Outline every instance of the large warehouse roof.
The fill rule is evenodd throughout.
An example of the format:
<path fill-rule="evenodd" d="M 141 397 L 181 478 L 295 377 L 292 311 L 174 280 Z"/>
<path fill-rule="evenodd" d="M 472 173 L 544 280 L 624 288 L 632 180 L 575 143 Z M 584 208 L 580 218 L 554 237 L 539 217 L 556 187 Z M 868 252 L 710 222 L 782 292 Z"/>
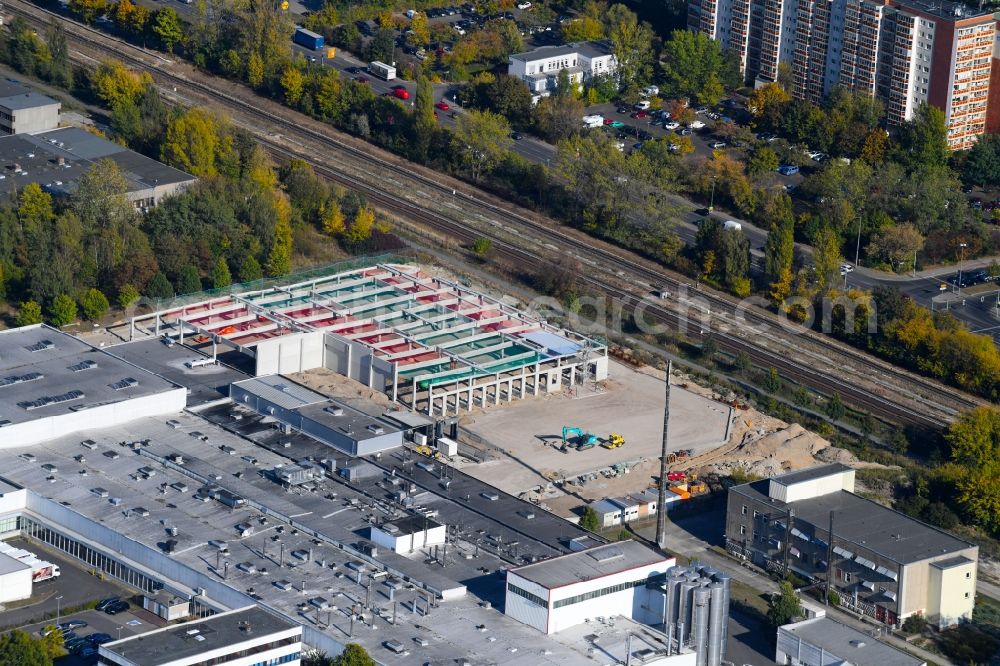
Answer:
<path fill-rule="evenodd" d="M 548 589 L 554 589 L 659 563 L 672 564 L 671 559 L 638 542 L 629 540 L 615 543 L 602 545 L 509 570 L 511 573 Z"/>
<path fill-rule="evenodd" d="M 891 646 L 874 639 L 870 636 L 826 617 L 819 617 L 780 627 L 808 644 L 822 649 L 828 653 L 828 660 L 842 659 L 843 663 L 858 666 L 922 666 L 925 662 Z"/>

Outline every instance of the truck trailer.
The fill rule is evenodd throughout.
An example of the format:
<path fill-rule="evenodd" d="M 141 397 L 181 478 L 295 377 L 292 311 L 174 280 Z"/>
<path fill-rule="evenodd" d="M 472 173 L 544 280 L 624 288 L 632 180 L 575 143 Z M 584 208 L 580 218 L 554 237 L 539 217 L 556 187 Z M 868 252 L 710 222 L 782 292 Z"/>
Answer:
<path fill-rule="evenodd" d="M 315 50 L 322 48 L 325 42 L 324 37 L 316 33 L 300 27 L 295 30 L 293 37 L 293 41 L 297 44 L 310 49 Z"/>

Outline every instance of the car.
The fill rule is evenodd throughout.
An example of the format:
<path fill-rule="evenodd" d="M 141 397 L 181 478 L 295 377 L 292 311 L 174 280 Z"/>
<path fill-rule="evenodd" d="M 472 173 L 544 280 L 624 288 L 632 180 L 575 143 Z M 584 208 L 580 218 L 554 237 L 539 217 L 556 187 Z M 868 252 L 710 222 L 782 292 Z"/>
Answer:
<path fill-rule="evenodd" d="M 449 111 L 450 109 L 450 105 L 443 101 L 441 101 L 436 104 L 435 103 L 435 107 L 443 111 Z"/>
<path fill-rule="evenodd" d="M 112 636 L 106 633 L 95 633 L 87 637 L 90 643 L 94 645 L 100 645 L 109 642 L 113 640 Z"/>
<path fill-rule="evenodd" d="M 525 0 L 526 1 L 520 2 L 517 4 L 517 8 L 521 10 L 526 10 L 531 8 L 532 7 L 532 3 Z"/>
<path fill-rule="evenodd" d="M 644 130 L 639 130 L 636 137 L 643 141 L 647 141 L 652 139 L 652 135 L 648 131 Z"/>
<path fill-rule="evenodd" d="M 669 121 L 664 123 L 664 129 L 673 131 L 680 128 L 680 123 L 676 121 Z"/>
<path fill-rule="evenodd" d="M 693 130 L 702 129 L 706 126 L 704 122 L 699 120 L 694 120 L 688 124 L 688 127 Z"/>
<path fill-rule="evenodd" d="M 721 149 L 725 148 L 727 144 L 725 142 L 716 140 L 718 141 L 711 142 L 710 147 L 714 150 Z"/>
<path fill-rule="evenodd" d="M 845 275 L 849 273 L 854 271 L 854 267 L 849 263 L 845 263 L 841 265 L 840 270 L 841 275 Z"/>
<path fill-rule="evenodd" d="M 511 134 L 511 138 L 517 141 L 518 141 L 523 139 L 523 135 L 518 132 L 514 132 Z"/>
<path fill-rule="evenodd" d="M 632 145 L 633 149 L 637 150 L 641 150 L 642 146 L 643 146 L 642 142 L 638 142 Z"/>
<path fill-rule="evenodd" d="M 631 114 L 631 117 L 637 119 L 644 119 L 649 117 L 648 112 L 641 110 Z"/>
<path fill-rule="evenodd" d="M 120 597 L 111 597 L 100 600 L 95 607 L 95 610 L 102 611 L 109 606 L 113 604 L 121 601 Z"/>
<path fill-rule="evenodd" d="M 631 108 L 627 106 L 620 106 L 615 110 L 620 114 L 625 114 L 630 112 Z"/>
<path fill-rule="evenodd" d="M 61 623 L 59 626 L 62 629 L 74 629 L 88 626 L 88 623 L 86 621 L 78 619 L 73 619 Z"/>
<path fill-rule="evenodd" d="M 617 120 L 612 120 L 609 126 L 616 129 L 621 128 L 625 126 L 625 123 L 621 121 Z"/>
<path fill-rule="evenodd" d="M 778 173 L 784 176 L 790 176 L 799 173 L 799 167 L 794 165 L 781 165 L 777 170 Z"/>
<path fill-rule="evenodd" d="M 115 603 L 108 606 L 104 609 L 104 612 L 109 615 L 115 615 L 119 613 L 127 611 L 130 607 L 128 603 L 123 601 L 119 601 Z"/>
<path fill-rule="evenodd" d="M 392 90 L 391 95 L 401 100 L 405 100 L 409 99 L 409 92 L 405 88 L 399 87 Z"/>
<path fill-rule="evenodd" d="M 363 76 L 356 76 L 353 80 L 358 83 L 364 85 L 368 85 L 369 83 L 369 79 Z"/>
<path fill-rule="evenodd" d="M 808 150 L 804 150 L 805 154 L 812 159 L 815 160 L 820 156 L 823 154 L 819 151 Z"/>
<path fill-rule="evenodd" d="M 95 655 L 99 652 L 95 647 L 91 646 L 86 646 L 79 652 L 79 656 L 86 659 Z"/>
<path fill-rule="evenodd" d="M 687 136 L 691 134 L 692 134 L 692 130 L 689 128 L 683 128 L 677 133 L 682 136 Z"/>
<path fill-rule="evenodd" d="M 75 640 L 81 639 L 81 637 L 72 630 L 68 630 L 62 634 L 64 643 L 68 642 L 72 642 Z"/>
<path fill-rule="evenodd" d="M 485 499 L 491 501 L 497 501 L 500 499 L 500 495 L 494 491 L 483 491 L 479 494 Z"/>

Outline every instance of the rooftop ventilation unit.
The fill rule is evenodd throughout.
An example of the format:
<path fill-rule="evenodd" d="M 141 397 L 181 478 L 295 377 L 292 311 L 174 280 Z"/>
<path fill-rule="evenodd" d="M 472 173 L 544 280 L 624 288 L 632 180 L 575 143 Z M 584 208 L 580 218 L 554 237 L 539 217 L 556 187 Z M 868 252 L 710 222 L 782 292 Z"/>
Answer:
<path fill-rule="evenodd" d="M 44 339 L 26 347 L 27 350 L 31 352 L 36 352 L 54 348 L 55 344 L 51 341 L 47 339 Z"/>
<path fill-rule="evenodd" d="M 22 375 L 13 375 L 0 379 L 0 387 L 33 381 L 43 378 L 43 374 L 36 372 L 33 372 Z"/>
<path fill-rule="evenodd" d="M 138 382 L 135 378 L 127 377 L 111 384 L 109 386 L 115 390 L 118 391 L 138 386 Z"/>
<path fill-rule="evenodd" d="M 588 554 L 597 562 L 602 563 L 621 558 L 624 558 L 624 553 L 619 546 L 611 544 L 612 545 L 603 546 L 596 548 L 590 550 Z"/>
<path fill-rule="evenodd" d="M 19 407 L 29 411 L 51 405 L 67 402 L 84 397 L 84 393 L 78 390 L 74 390 L 63 394 L 52 396 L 47 396 L 31 401 L 24 401 L 17 403 Z"/>
<path fill-rule="evenodd" d="M 369 424 L 366 428 L 371 432 L 376 435 L 380 435 L 384 433 L 384 429 L 382 426 L 375 424 Z"/>
<path fill-rule="evenodd" d="M 334 406 L 329 406 L 324 409 L 324 411 L 334 416 L 343 416 L 344 412 L 343 408 Z"/>
<path fill-rule="evenodd" d="M 69 366 L 69 369 L 74 372 L 79 372 L 91 369 L 97 368 L 98 366 L 97 362 L 93 360 L 86 360 L 82 362 L 74 365 Z"/>

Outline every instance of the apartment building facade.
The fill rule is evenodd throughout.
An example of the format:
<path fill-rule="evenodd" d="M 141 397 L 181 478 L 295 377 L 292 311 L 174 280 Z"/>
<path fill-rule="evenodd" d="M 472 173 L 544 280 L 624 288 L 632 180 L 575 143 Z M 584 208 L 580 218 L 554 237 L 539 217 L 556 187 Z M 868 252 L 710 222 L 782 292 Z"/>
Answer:
<path fill-rule="evenodd" d="M 792 95 L 817 102 L 838 86 L 860 91 L 882 100 L 889 124 L 898 125 L 910 119 L 922 103 L 943 109 L 949 129 L 948 140 L 952 150 L 970 148 L 981 133 L 1000 128 L 1000 112 L 995 110 L 988 129 L 990 82 L 993 71 L 996 18 L 991 12 L 940 0 L 693 0 L 689 3 L 689 27 L 720 41 L 723 48 L 737 52 L 747 81 L 759 86 L 777 80 L 778 65 L 787 64 L 793 72 Z"/>
<path fill-rule="evenodd" d="M 528 52 L 513 54 L 509 57 L 508 74 L 525 82 L 532 94 L 546 95 L 556 88 L 559 72 L 565 70 L 571 83 L 579 85 L 597 76 L 614 74 L 617 63 L 610 45 L 605 42 L 583 42 L 556 46 L 543 46 Z"/>

